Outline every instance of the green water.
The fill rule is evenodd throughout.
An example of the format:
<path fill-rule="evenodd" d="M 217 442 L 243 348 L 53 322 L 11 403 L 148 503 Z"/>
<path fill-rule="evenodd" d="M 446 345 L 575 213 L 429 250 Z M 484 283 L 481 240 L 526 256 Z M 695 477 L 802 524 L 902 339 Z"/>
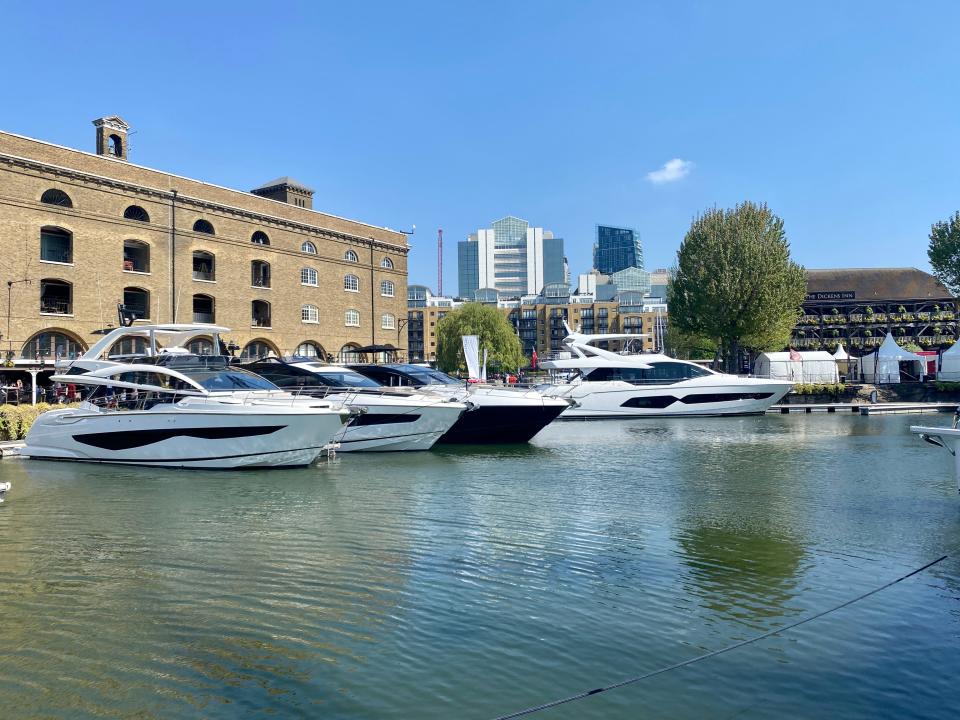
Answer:
<path fill-rule="evenodd" d="M 947 552 L 951 558 L 927 572 L 814 623 L 678 671 L 535 715 L 541 718 L 951 718 L 960 716 L 960 509 L 949 454 L 908 435 L 910 423 L 947 424 L 947 416 L 789 416 L 553 424 L 525 447 L 445 448 L 428 453 L 346 455 L 311 469 L 259 472 L 160 471 L 8 460 L 0 461 L 0 477 L 15 484 L 0 514 L 0 718 L 137 717 L 489 718 L 656 669 L 800 619 L 871 589 Z"/>

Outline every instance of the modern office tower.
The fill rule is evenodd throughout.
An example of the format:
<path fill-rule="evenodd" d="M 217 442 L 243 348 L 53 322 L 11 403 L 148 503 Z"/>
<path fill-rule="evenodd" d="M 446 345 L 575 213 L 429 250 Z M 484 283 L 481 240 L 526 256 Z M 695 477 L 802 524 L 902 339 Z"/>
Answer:
<path fill-rule="evenodd" d="M 642 269 L 644 264 L 640 235 L 635 229 L 603 225 L 597 225 L 597 240 L 594 246 L 594 267 L 603 274 L 609 275 L 630 267 Z"/>
<path fill-rule="evenodd" d="M 562 238 L 555 238 L 550 231 L 529 226 L 528 221 L 509 216 L 493 223 L 491 228 L 479 230 L 458 244 L 458 262 L 459 292 L 461 297 L 472 299 L 478 289 L 495 289 L 500 297 L 515 297 L 538 293 L 546 283 L 565 281 L 563 242 Z"/>

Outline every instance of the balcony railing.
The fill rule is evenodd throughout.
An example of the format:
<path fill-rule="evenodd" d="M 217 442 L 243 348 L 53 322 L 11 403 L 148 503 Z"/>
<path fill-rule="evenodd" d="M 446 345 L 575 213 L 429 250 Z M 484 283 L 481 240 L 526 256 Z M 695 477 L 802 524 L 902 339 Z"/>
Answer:
<path fill-rule="evenodd" d="M 271 321 L 269 317 L 260 317 L 254 316 L 252 319 L 252 326 L 254 327 L 267 328 L 271 327 Z"/>
<path fill-rule="evenodd" d="M 40 313 L 53 314 L 71 314 L 71 304 L 68 300 L 48 299 L 41 298 Z"/>
<path fill-rule="evenodd" d="M 215 319 L 214 313 L 194 312 L 193 315 L 193 323 L 200 323 L 213 324 Z"/>
<path fill-rule="evenodd" d="M 193 269 L 193 279 L 197 280 L 210 281 L 214 281 L 214 273 L 209 271 L 203 270 Z"/>
<path fill-rule="evenodd" d="M 72 259 L 71 252 L 65 248 L 41 246 L 41 261 L 64 263 L 71 263 Z"/>

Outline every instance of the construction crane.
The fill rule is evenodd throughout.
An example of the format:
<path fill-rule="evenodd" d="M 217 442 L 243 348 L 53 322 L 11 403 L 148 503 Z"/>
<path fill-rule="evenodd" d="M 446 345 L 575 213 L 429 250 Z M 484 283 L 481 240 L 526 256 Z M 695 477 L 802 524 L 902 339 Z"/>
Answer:
<path fill-rule="evenodd" d="M 437 290 L 438 296 L 443 296 L 443 230 L 438 228 L 438 279 Z"/>

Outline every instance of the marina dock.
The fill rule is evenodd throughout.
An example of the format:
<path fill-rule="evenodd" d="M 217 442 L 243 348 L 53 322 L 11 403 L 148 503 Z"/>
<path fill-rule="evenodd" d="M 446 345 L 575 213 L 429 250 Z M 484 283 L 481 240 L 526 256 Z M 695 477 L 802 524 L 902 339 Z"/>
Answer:
<path fill-rule="evenodd" d="M 771 406 L 766 413 L 779 414 L 802 413 L 854 413 L 862 415 L 901 414 L 918 414 L 954 412 L 958 407 L 956 402 L 933 403 L 925 402 L 915 403 L 820 403 L 798 404 L 780 404 Z"/>

